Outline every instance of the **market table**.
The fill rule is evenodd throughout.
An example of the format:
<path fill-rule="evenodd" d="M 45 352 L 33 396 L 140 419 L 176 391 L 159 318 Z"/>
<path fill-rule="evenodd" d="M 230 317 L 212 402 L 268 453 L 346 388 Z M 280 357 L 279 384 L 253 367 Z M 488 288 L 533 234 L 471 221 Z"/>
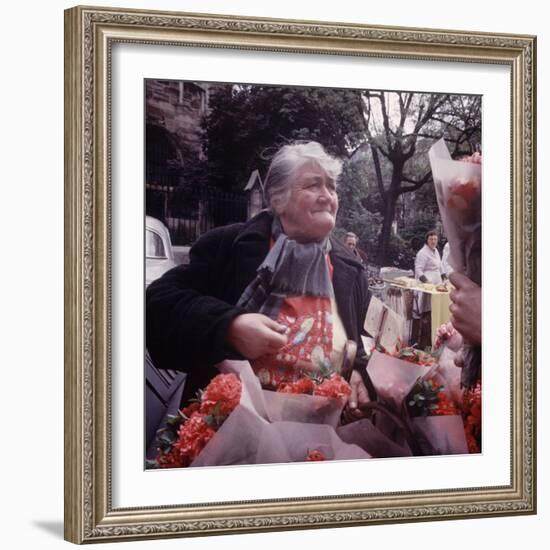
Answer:
<path fill-rule="evenodd" d="M 411 336 L 413 316 L 412 312 L 413 308 L 414 292 L 421 292 L 430 294 L 431 298 L 431 338 L 432 346 L 435 341 L 437 329 L 443 324 L 450 320 L 450 290 L 444 291 L 436 290 L 435 285 L 422 283 L 411 278 L 399 278 L 402 280 L 407 279 L 406 285 L 394 280 L 385 280 L 384 288 L 380 288 L 372 294 L 377 295 L 386 305 L 405 319 L 405 325 L 402 337 L 403 344 L 409 344 Z"/>

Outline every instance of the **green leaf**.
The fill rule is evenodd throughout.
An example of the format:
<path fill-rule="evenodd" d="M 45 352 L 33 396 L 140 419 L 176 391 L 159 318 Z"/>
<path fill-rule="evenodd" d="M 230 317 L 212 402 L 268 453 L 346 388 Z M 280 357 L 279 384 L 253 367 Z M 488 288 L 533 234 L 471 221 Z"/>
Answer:
<path fill-rule="evenodd" d="M 212 427 L 216 427 L 216 423 L 214 417 L 211 415 L 207 415 L 203 417 L 204 422 L 209 426 Z"/>
<path fill-rule="evenodd" d="M 221 403 L 219 400 L 214 406 L 211 413 L 212 416 L 216 417 L 220 416 L 221 407 Z"/>
<path fill-rule="evenodd" d="M 159 443 L 169 445 L 171 446 L 174 442 L 175 441 L 175 437 L 171 437 L 166 433 L 164 434 L 163 434 L 159 437 L 158 438 Z"/>

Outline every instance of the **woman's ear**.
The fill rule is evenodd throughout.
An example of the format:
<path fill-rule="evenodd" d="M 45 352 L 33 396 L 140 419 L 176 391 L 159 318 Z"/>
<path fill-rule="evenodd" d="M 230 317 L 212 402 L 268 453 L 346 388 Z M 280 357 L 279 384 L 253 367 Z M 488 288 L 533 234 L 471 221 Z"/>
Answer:
<path fill-rule="evenodd" d="M 280 216 L 285 213 L 287 202 L 288 204 L 288 198 L 287 193 L 283 193 L 272 197 L 270 207 L 272 211 L 275 215 Z"/>

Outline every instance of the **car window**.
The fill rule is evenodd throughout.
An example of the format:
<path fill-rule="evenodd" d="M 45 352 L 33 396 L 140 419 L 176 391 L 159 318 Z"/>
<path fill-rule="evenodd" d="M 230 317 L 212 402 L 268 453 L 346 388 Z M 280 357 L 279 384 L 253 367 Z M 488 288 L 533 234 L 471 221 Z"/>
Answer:
<path fill-rule="evenodd" d="M 145 243 L 146 253 L 146 257 L 151 258 L 167 258 L 166 253 L 161 237 L 156 233 L 146 228 L 146 236 Z"/>

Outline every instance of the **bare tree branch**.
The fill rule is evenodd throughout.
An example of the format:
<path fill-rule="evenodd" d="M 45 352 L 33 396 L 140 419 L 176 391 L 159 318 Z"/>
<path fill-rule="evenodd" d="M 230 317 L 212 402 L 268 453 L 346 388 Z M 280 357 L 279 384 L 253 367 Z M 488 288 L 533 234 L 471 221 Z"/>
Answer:
<path fill-rule="evenodd" d="M 430 180 L 432 173 L 430 169 L 423 177 L 418 180 L 403 176 L 402 179 L 403 182 L 411 183 L 413 185 L 409 186 L 401 187 L 401 192 L 409 192 L 417 190 Z"/>
<path fill-rule="evenodd" d="M 382 95 L 378 96 L 381 106 L 382 117 L 387 141 L 388 145 L 388 151 L 392 150 L 392 139 L 391 141 L 392 132 L 390 128 L 388 114 L 386 108 L 385 99 Z"/>
<path fill-rule="evenodd" d="M 373 160 L 373 162 L 375 169 L 378 190 L 384 204 L 385 206 L 387 203 L 387 193 L 384 187 L 383 182 L 383 178 L 380 164 L 380 160 L 378 156 L 378 152 L 375 146 L 371 142 L 371 149 Z"/>

